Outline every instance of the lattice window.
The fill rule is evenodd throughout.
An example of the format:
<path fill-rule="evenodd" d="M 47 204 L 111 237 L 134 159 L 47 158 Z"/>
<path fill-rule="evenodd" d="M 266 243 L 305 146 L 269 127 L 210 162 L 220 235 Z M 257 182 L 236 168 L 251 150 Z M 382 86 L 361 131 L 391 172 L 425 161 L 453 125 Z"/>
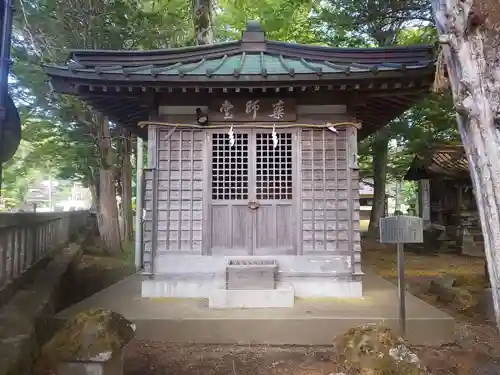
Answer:
<path fill-rule="evenodd" d="M 256 133 L 256 198 L 259 200 L 287 200 L 292 199 L 292 133 L 278 133 L 278 146 L 274 148 L 272 133 Z"/>
<path fill-rule="evenodd" d="M 228 134 L 213 134 L 212 143 L 212 199 L 217 200 L 244 200 L 248 199 L 248 178 L 249 162 L 248 157 L 249 135 L 244 133 L 234 133 L 235 143 L 231 148 Z"/>

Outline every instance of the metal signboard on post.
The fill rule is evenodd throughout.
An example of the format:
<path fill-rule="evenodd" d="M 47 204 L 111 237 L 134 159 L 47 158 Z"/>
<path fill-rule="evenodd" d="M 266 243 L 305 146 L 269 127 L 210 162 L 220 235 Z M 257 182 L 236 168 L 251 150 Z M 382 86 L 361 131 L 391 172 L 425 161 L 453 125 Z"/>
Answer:
<path fill-rule="evenodd" d="M 397 244 L 398 287 L 399 297 L 399 318 L 401 334 L 404 336 L 406 333 L 406 315 L 405 292 L 404 263 L 404 243 L 423 243 L 423 222 L 422 218 L 411 216 L 399 215 L 381 218 L 379 224 L 380 232 L 380 243 L 388 243 Z"/>

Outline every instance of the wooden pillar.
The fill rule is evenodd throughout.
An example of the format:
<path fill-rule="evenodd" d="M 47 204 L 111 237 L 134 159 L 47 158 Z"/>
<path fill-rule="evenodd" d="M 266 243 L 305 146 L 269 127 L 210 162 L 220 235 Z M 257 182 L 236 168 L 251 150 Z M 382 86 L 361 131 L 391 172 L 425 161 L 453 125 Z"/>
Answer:
<path fill-rule="evenodd" d="M 430 212 L 430 181 L 427 179 L 423 179 L 418 182 L 419 186 L 419 211 L 424 222 L 424 225 L 430 223 L 431 219 Z"/>
<path fill-rule="evenodd" d="M 136 271 L 139 271 L 143 266 L 143 237 L 142 239 L 143 231 L 143 201 L 144 195 L 143 174 L 144 164 L 143 155 L 144 149 L 142 137 L 137 137 L 136 158 L 136 194 L 135 231 L 135 262 Z"/>
<path fill-rule="evenodd" d="M 348 182 L 348 198 L 349 204 L 348 208 L 349 212 L 349 235 L 348 233 L 349 248 L 352 252 L 351 260 L 353 276 L 362 276 L 363 274 L 361 267 L 361 242 L 359 230 L 355 230 L 359 227 L 359 183 L 358 160 L 358 145 L 357 141 L 358 135 L 358 128 L 351 126 L 346 129 L 347 134 Z"/>
<path fill-rule="evenodd" d="M 455 209 L 456 221 L 456 225 L 459 226 L 461 225 L 461 216 L 463 201 L 463 187 L 462 185 L 458 185 L 456 189 L 456 196 Z"/>

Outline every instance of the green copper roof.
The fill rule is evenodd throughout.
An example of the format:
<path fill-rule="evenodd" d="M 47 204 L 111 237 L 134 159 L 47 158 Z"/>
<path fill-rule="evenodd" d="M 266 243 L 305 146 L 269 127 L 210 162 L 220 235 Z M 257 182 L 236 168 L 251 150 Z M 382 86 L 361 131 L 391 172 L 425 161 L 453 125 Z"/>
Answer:
<path fill-rule="evenodd" d="M 290 82 L 290 77 L 296 77 L 300 80 L 309 78 L 315 80 L 319 77 L 326 80 L 340 78 L 350 74 L 364 74 L 373 75 L 398 72 L 421 71 L 424 76 L 433 69 L 433 52 L 431 46 L 416 46 L 376 48 L 336 48 L 295 44 L 266 40 L 264 33 L 254 25 L 250 24 L 240 40 L 210 45 L 162 50 L 144 51 L 74 50 L 70 52 L 70 63 L 62 66 L 46 65 L 45 70 L 52 78 L 59 77 L 82 79 L 102 79 L 116 81 L 138 80 L 159 82 L 164 81 L 188 82 L 192 77 L 196 82 L 205 81 L 233 81 L 237 79 L 248 79 L 257 81 L 263 78 L 273 77 L 279 80 L 284 79 Z"/>
<path fill-rule="evenodd" d="M 158 80 L 162 78 L 177 77 L 201 77 L 209 80 L 214 77 L 237 78 L 243 76 L 256 77 L 279 76 L 314 75 L 318 76 L 334 74 L 344 76 L 359 73 L 367 73 L 375 76 L 380 73 L 415 70 L 428 68 L 432 61 L 425 61 L 411 62 L 406 64 L 386 62 L 372 63 L 363 63 L 338 61 L 316 61 L 303 58 L 296 58 L 279 55 L 275 55 L 263 52 L 251 53 L 244 52 L 231 56 L 226 55 L 210 59 L 202 58 L 197 61 L 183 63 L 179 62 L 168 64 L 142 64 L 134 66 L 113 65 L 88 67 L 77 63 L 73 63 L 66 66 L 47 66 L 46 70 L 49 75 L 69 75 L 75 77 L 90 78 L 90 76 L 112 79 L 122 79 L 128 77 L 141 77 L 147 80 Z"/>
<path fill-rule="evenodd" d="M 210 45 L 171 49 L 145 51 L 71 50 L 68 63 L 61 65 L 45 65 L 44 70 L 48 74 L 53 89 L 58 92 L 77 95 L 99 111 L 108 115 L 112 120 L 132 128 L 136 127 L 137 122 L 149 118 L 156 99 L 167 93 L 178 99 L 186 98 L 195 93 L 241 95 L 259 90 L 266 91 L 269 87 L 293 96 L 312 91 L 326 90 L 322 102 L 333 100 L 347 101 L 355 98 L 354 93 L 359 91 L 361 99 L 353 101 L 356 116 L 363 122 L 360 138 L 376 130 L 401 113 L 429 91 L 434 75 L 433 47 L 428 45 L 375 48 L 343 48 L 303 45 L 267 40 L 261 29 L 255 23 L 249 25 L 240 40 Z"/>
<path fill-rule="evenodd" d="M 293 76 L 297 74 L 317 74 L 340 73 L 344 74 L 357 73 L 376 73 L 412 69 L 420 69 L 428 66 L 430 62 L 419 62 L 408 65 L 384 63 L 375 64 L 339 63 L 324 61 L 320 62 L 289 58 L 281 55 L 277 56 L 264 53 L 243 53 L 238 55 L 228 56 L 212 59 L 201 59 L 195 62 L 178 63 L 162 66 L 148 64 L 131 67 L 115 66 L 106 66 L 89 69 L 75 65 L 71 65 L 65 68 L 76 73 L 95 73 L 103 75 L 115 75 L 160 76 L 201 76 L 210 77 L 215 75 L 222 76 L 251 76 L 286 75 Z"/>

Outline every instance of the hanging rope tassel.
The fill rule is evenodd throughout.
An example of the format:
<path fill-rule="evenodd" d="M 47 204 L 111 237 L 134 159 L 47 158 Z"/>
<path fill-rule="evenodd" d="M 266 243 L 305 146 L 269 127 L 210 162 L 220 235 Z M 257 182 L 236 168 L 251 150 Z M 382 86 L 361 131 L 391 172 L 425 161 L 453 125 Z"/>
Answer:
<path fill-rule="evenodd" d="M 229 131 L 228 133 L 229 139 L 229 143 L 230 147 L 233 147 L 235 144 L 235 138 L 233 128 L 233 126 L 231 126 Z"/>
<path fill-rule="evenodd" d="M 278 137 L 276 132 L 275 125 L 273 125 L 272 136 L 274 148 L 275 150 L 278 145 Z"/>

